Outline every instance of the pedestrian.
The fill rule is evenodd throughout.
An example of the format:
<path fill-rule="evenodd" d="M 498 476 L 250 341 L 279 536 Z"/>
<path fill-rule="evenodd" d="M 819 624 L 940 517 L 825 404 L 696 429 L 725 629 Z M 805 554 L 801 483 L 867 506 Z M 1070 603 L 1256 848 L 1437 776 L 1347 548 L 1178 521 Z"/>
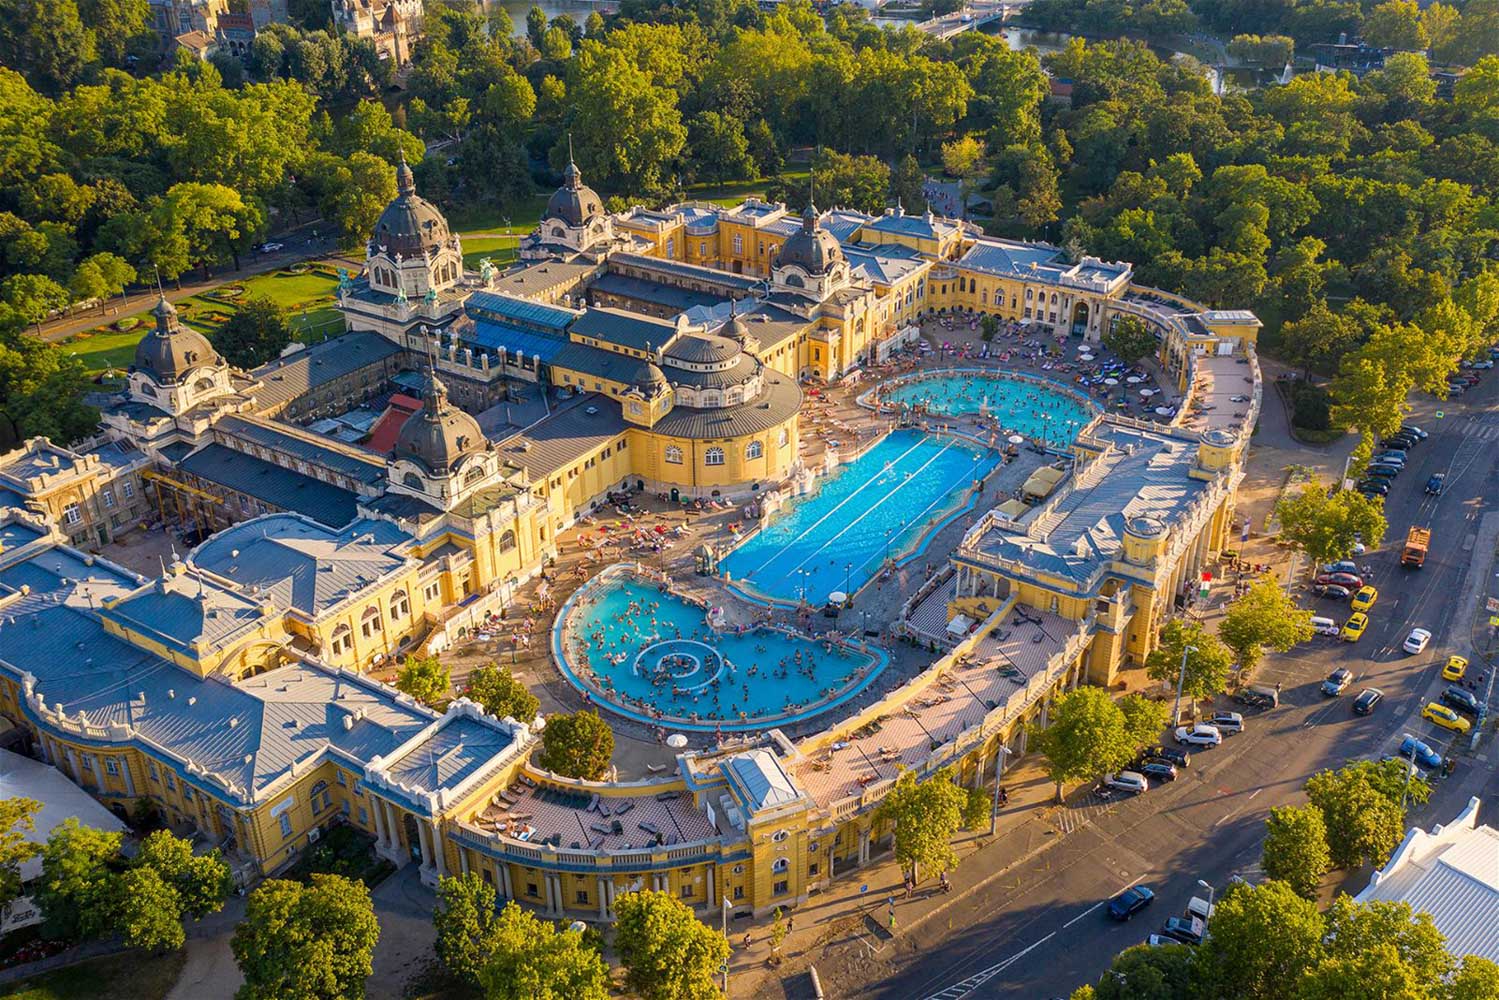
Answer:
<path fill-rule="evenodd" d="M 747 951 L 751 946 L 751 942 L 752 940 L 750 932 L 746 932 L 743 939 L 743 948 Z"/>
<path fill-rule="evenodd" d="M 1281 692 L 1282 686 L 1281 682 L 1277 682 L 1275 686 L 1276 691 L 1278 697 Z"/>
<path fill-rule="evenodd" d="M 787 923 L 787 927 L 788 933 L 794 931 L 794 914 L 788 914 Z"/>

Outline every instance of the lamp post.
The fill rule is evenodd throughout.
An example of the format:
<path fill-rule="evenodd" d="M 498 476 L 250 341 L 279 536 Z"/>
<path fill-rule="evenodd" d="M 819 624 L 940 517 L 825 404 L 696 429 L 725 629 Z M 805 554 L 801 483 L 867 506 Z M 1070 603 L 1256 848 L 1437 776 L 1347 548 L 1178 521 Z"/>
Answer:
<path fill-rule="evenodd" d="M 721 896 L 721 932 L 724 936 L 726 941 L 728 940 L 727 929 L 727 921 L 729 916 L 730 904 L 727 896 Z M 729 992 L 729 960 L 726 956 L 723 966 L 723 993 L 727 999 Z"/>
<path fill-rule="evenodd" d="M 1180 726 L 1180 705 L 1183 689 L 1186 664 L 1189 654 L 1196 651 L 1196 647 L 1189 647 L 1184 648 L 1179 671 L 1178 683 L 1176 689 L 1175 702 L 1173 706 L 1173 728 Z"/>
<path fill-rule="evenodd" d="M 1197 884 L 1201 887 L 1207 889 L 1209 894 L 1208 901 L 1208 911 L 1204 921 L 1205 925 L 1210 920 L 1214 905 L 1215 891 L 1214 886 L 1202 879 L 1199 879 Z"/>
<path fill-rule="evenodd" d="M 846 602 L 850 593 L 850 587 L 852 563 L 846 561 L 845 568 L 845 586 L 843 591 L 845 595 Z"/>
<path fill-rule="evenodd" d="M 997 828 L 997 818 L 999 806 L 999 801 L 1005 758 L 1013 753 L 1002 740 L 996 756 L 996 776 L 991 810 L 990 837 L 994 836 Z"/>

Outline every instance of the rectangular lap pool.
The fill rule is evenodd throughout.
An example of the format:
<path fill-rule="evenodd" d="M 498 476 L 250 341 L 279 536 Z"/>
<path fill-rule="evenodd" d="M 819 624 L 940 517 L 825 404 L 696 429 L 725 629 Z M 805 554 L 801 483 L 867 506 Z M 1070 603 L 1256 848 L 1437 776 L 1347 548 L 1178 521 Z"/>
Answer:
<path fill-rule="evenodd" d="M 971 486 L 1001 463 L 1000 454 L 962 439 L 897 429 L 863 455 L 835 471 L 812 496 L 794 501 L 765 527 L 720 562 L 731 579 L 773 599 L 795 601 L 803 596 L 813 604 L 824 602 L 830 593 L 848 588 L 851 594 L 878 571 L 887 554 L 898 560 L 909 553 L 932 527 L 961 510 L 971 496 Z"/>

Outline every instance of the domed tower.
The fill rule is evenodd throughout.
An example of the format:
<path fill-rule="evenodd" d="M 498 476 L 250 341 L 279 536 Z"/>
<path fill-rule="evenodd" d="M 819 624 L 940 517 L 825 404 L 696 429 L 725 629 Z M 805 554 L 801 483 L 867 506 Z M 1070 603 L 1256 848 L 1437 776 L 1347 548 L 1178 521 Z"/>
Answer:
<path fill-rule="evenodd" d="M 382 211 L 367 247 L 367 267 L 371 288 L 405 301 L 423 299 L 431 292 L 440 292 L 455 287 L 463 276 L 461 239 L 450 232 L 446 219 L 436 207 L 417 194 L 413 174 L 402 152 L 397 171 L 397 197 Z"/>
<path fill-rule="evenodd" d="M 155 321 L 154 329 L 139 341 L 128 377 L 128 393 L 135 399 L 176 415 L 180 414 L 208 400 L 233 392 L 229 367 L 204 335 L 181 324 L 177 310 L 162 294 L 152 311 Z"/>
<path fill-rule="evenodd" d="M 418 496 L 445 509 L 475 489 L 491 482 L 498 470 L 498 458 L 476 420 L 449 401 L 446 388 L 434 370 L 430 370 L 424 392 L 422 408 L 406 420 L 397 438 L 388 468 L 389 489 Z"/>
<path fill-rule="evenodd" d="M 583 182 L 581 172 L 574 161 L 569 137 L 569 160 L 563 174 L 563 184 L 550 197 L 537 230 L 529 242 L 543 248 L 550 247 L 560 251 L 586 251 L 611 243 L 614 238 L 613 220 L 605 211 L 597 193 Z"/>
<path fill-rule="evenodd" d="M 836 237 L 822 226 L 815 206 L 809 203 L 803 214 L 801 228 L 783 244 L 772 266 L 773 282 L 782 288 L 821 299 L 849 282 L 849 265 Z"/>

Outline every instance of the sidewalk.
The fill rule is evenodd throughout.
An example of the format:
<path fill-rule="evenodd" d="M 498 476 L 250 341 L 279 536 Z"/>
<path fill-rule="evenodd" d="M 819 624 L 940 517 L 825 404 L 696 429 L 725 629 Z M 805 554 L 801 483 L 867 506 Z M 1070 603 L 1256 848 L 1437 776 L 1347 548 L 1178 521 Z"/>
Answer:
<path fill-rule="evenodd" d="M 808 966 L 817 965 L 825 978 L 843 964 L 862 963 L 887 948 L 896 936 L 912 932 L 970 893 L 979 890 L 1062 840 L 1062 816 L 1075 808 L 1054 803 L 1054 786 L 1045 773 L 1039 755 L 1029 755 L 1024 762 L 1007 770 L 1003 781 L 1010 801 L 1000 810 L 997 836 L 990 838 L 986 831 L 960 834 L 953 844 L 960 866 L 948 876 L 954 890 L 946 895 L 940 891 L 937 872 L 922 872 L 922 883 L 911 898 L 904 897 L 903 874 L 889 849 L 864 869 L 840 871 L 831 887 L 800 906 L 783 912 L 793 925 L 781 947 L 783 962 L 778 968 L 770 966 L 769 918 L 730 925 L 728 934 L 733 951 L 730 964 L 730 997 L 763 997 L 780 995 L 787 984 L 803 981 Z M 1089 786 L 1074 787 L 1067 797 L 1074 803 L 1086 799 Z M 890 929 L 888 900 L 894 895 L 895 927 Z M 747 930 L 752 942 L 747 950 L 743 943 Z"/>

